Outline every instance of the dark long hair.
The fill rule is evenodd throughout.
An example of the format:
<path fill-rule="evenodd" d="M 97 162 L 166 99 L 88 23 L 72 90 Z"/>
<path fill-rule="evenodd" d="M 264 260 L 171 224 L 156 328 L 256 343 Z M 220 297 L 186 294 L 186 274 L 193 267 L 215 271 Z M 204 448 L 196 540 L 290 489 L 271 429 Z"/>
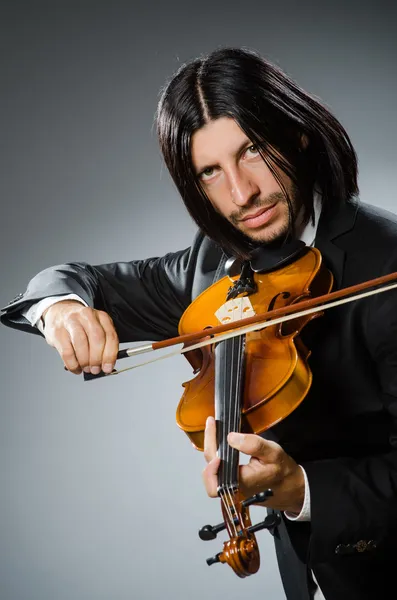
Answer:
<path fill-rule="evenodd" d="M 316 186 L 321 192 L 325 212 L 333 203 L 346 201 L 358 193 L 357 178 L 357 156 L 348 135 L 341 124 L 319 100 L 306 92 L 276 66 L 253 51 L 239 48 L 222 48 L 182 66 L 162 91 L 157 110 L 157 132 L 161 150 L 167 167 L 190 214 L 201 230 L 230 254 L 247 259 L 252 249 L 252 243 L 213 208 L 198 182 L 191 159 L 191 140 L 193 133 L 210 121 L 222 117 L 232 117 L 252 142 L 258 147 L 263 158 L 284 191 L 290 212 L 290 233 L 295 232 L 291 201 L 277 174 L 276 167 L 282 170 L 292 181 L 304 210 L 305 223 L 313 216 L 313 194 Z M 304 138 L 308 143 L 302 144 Z"/>

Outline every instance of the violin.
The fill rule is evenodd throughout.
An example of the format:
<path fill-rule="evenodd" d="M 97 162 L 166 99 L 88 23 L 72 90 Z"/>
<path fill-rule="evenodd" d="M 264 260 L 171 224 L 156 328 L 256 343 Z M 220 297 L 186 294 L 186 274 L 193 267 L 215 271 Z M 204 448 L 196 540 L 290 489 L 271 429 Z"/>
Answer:
<path fill-rule="evenodd" d="M 269 527 L 269 521 L 253 527 L 249 515 L 249 506 L 266 500 L 271 491 L 248 499 L 242 498 L 238 482 L 239 452 L 228 445 L 227 436 L 231 431 L 260 434 L 283 419 L 300 405 L 310 388 L 312 377 L 308 362 L 310 353 L 299 336 L 306 324 L 323 313 L 318 312 L 222 341 L 185 353 L 196 374 L 195 378 L 183 384 L 184 392 L 176 412 L 177 424 L 188 436 L 195 448 L 203 451 L 205 422 L 209 415 L 214 416 L 217 426 L 218 455 L 221 459 L 218 474 L 218 490 L 224 522 L 221 526 L 227 529 L 230 538 L 224 543 L 223 551 L 207 561 L 208 564 L 227 563 L 239 577 L 245 577 L 259 570 L 260 560 L 255 531 Z M 239 277 L 224 277 L 197 297 L 184 313 L 179 321 L 179 334 L 184 335 L 199 329 L 209 331 L 218 324 L 227 324 L 316 296 L 329 293 L 333 284 L 333 276 L 324 265 L 318 248 L 305 247 L 303 253 L 299 247 L 292 261 L 268 272 L 255 272 L 246 265 Z M 201 539 L 210 539 L 215 529 L 205 525 L 199 532 Z"/>
<path fill-rule="evenodd" d="M 239 275 L 229 275 L 215 283 L 197 297 L 182 315 L 179 324 L 179 337 L 135 348 L 120 350 L 118 359 L 178 344 L 182 347 L 167 356 L 183 352 L 193 369 L 194 378 L 183 384 L 184 391 L 176 411 L 176 423 L 185 432 L 196 449 L 203 450 L 205 423 L 208 416 L 214 416 L 217 424 L 218 454 L 221 460 L 218 475 L 218 492 L 224 521 L 216 526 L 205 525 L 198 534 L 202 540 L 215 539 L 218 532 L 226 529 L 229 536 L 222 551 L 207 560 L 208 566 L 218 562 L 228 564 L 241 579 L 257 572 L 260 565 L 259 550 L 255 535 L 258 530 L 275 528 L 280 517 L 268 515 L 262 523 L 252 526 L 248 506 L 264 502 L 272 494 L 272 490 L 266 490 L 250 498 L 243 498 L 238 483 L 239 453 L 226 442 L 230 431 L 260 434 L 284 419 L 299 406 L 311 387 L 312 375 L 308 362 L 310 351 L 300 337 L 301 330 L 313 319 L 322 315 L 327 308 L 397 287 L 397 283 L 361 293 L 369 288 L 397 280 L 397 272 L 331 293 L 334 277 L 324 264 L 319 249 L 298 245 L 281 263 L 270 269 L 255 268 L 247 262 Z M 84 374 L 84 380 L 90 380 L 123 372 L 116 370 L 109 374 Z"/>

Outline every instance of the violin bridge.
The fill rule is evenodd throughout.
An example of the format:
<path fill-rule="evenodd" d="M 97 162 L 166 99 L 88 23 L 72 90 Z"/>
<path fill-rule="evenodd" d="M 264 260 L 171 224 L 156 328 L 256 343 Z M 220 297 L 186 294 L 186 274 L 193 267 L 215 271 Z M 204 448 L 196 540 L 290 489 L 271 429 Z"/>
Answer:
<path fill-rule="evenodd" d="M 250 301 L 248 296 L 243 296 L 245 297 L 240 297 L 226 301 L 215 313 L 216 318 L 218 319 L 221 324 L 228 324 L 235 321 L 246 318 L 254 316 L 256 314 Z"/>

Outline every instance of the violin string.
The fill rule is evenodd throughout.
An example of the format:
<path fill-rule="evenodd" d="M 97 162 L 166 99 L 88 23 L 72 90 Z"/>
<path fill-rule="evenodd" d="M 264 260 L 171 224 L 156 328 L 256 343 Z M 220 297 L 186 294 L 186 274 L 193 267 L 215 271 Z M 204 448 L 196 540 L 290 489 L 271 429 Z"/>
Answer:
<path fill-rule="evenodd" d="M 230 497 L 232 500 L 232 492 L 231 494 L 232 484 L 231 480 L 232 474 L 232 450 L 227 441 L 227 436 L 231 429 L 231 423 L 232 413 L 235 402 L 234 395 L 236 391 L 235 380 L 235 345 L 233 340 L 224 342 L 228 345 L 228 349 L 231 350 L 231 359 L 228 363 L 228 368 L 230 373 L 228 393 L 229 397 L 228 401 L 227 420 L 227 429 L 225 437 L 225 441 L 228 463 L 227 484 Z M 233 318 L 234 320 L 234 313 Z"/>
<path fill-rule="evenodd" d="M 239 354 L 239 367 L 238 371 L 240 375 L 241 386 L 239 394 L 239 405 L 235 411 L 235 416 L 234 431 L 241 433 L 241 420 L 243 404 L 243 399 L 245 391 L 245 383 L 246 379 L 245 374 L 245 354 L 246 340 L 245 336 L 238 336 Z M 237 471 L 237 484 L 239 488 L 240 454 L 238 450 Z M 241 308 L 241 319 L 242 317 L 242 310 Z M 242 527 L 244 528 L 244 524 L 242 523 Z"/>
<path fill-rule="evenodd" d="M 238 477 L 236 481 L 238 486 L 238 478 L 239 460 L 236 464 L 236 453 L 238 456 L 238 451 L 230 447 L 227 441 L 227 434 L 232 431 L 239 432 L 238 421 L 238 413 L 241 409 L 241 380 L 242 372 L 241 368 L 242 364 L 242 336 L 235 339 L 231 339 L 227 346 L 231 348 L 232 354 L 230 364 L 229 391 L 228 426 L 226 434 L 226 442 L 228 466 L 228 471 L 227 484 L 230 501 L 234 510 L 234 515 L 238 516 L 237 508 L 235 504 L 235 491 L 233 488 L 234 476 Z M 239 297 L 239 310 L 234 310 L 234 315 L 239 312 L 238 319 L 242 318 L 243 314 L 242 310 L 243 306 L 243 301 Z"/>
<path fill-rule="evenodd" d="M 238 412 L 241 411 L 241 387 L 242 383 L 240 382 L 239 391 L 238 406 L 236 402 L 235 410 L 233 431 L 239 432 L 238 421 Z M 242 374 L 243 376 L 242 369 L 242 342 L 243 338 L 241 335 L 238 339 L 238 367 L 239 381 L 241 382 Z M 241 297 L 240 302 L 240 312 L 239 319 L 241 320 L 243 317 L 243 300 Z"/>
<path fill-rule="evenodd" d="M 218 379 L 216 386 L 219 396 L 215 406 L 215 413 L 219 410 L 219 414 L 215 415 L 220 428 L 220 436 L 218 448 L 218 454 L 221 460 L 221 468 L 218 477 L 219 495 L 230 524 L 230 532 L 236 536 L 237 532 L 231 506 L 233 502 L 226 484 L 227 479 L 227 461 L 225 435 L 227 424 L 225 417 L 227 410 L 226 396 L 227 390 L 226 386 L 229 381 L 226 376 L 228 343 L 224 341 L 221 345 L 217 344 L 215 350 L 215 375 Z"/>
<path fill-rule="evenodd" d="M 225 490 L 223 490 L 220 496 L 221 502 L 223 505 L 225 509 L 228 516 L 229 521 L 234 532 L 234 535 L 237 536 L 237 530 L 236 525 L 234 521 L 234 516 L 233 516 L 231 508 L 228 502 L 225 498 Z"/>
<path fill-rule="evenodd" d="M 230 373 L 231 375 L 229 379 L 229 395 L 228 418 L 227 434 L 232 430 L 232 420 L 234 409 L 236 402 L 237 389 L 236 380 L 236 369 L 237 369 L 235 352 L 236 348 L 236 340 L 231 340 L 226 342 L 231 350 L 231 359 L 229 367 Z M 234 512 L 234 517 L 237 514 L 234 500 L 232 475 L 233 477 L 233 450 L 229 445 L 227 441 L 227 435 L 226 436 L 226 442 L 228 461 L 228 474 L 227 483 L 229 496 Z M 233 319 L 234 320 L 235 309 L 234 310 Z"/>
<path fill-rule="evenodd" d="M 234 353 L 238 356 L 234 360 L 233 376 L 234 374 L 233 384 L 234 400 L 230 412 L 230 422 L 229 431 L 237 431 L 236 426 L 236 414 L 239 409 L 240 401 L 241 379 L 241 373 L 240 369 L 241 363 L 241 337 L 232 340 Z M 236 455 L 238 455 L 238 451 L 228 446 L 230 450 L 231 475 L 229 480 L 231 483 L 231 492 L 235 498 L 233 491 L 232 483 L 234 483 L 234 475 L 237 479 L 236 482 L 238 485 L 238 470 L 239 466 L 236 462 Z M 242 318 L 241 309 L 242 303 L 240 298 L 240 313 L 239 318 Z M 234 503 L 235 516 L 238 515 L 237 509 Z M 233 466 L 234 468 L 236 472 L 233 472 Z"/>
<path fill-rule="evenodd" d="M 234 430 L 233 423 L 235 419 L 236 403 L 236 399 L 238 392 L 237 378 L 239 371 L 239 340 L 232 339 L 224 342 L 223 346 L 224 354 L 224 372 L 225 376 L 223 389 L 224 391 L 223 399 L 224 405 L 224 423 L 222 444 L 224 455 L 224 464 L 222 485 L 226 495 L 232 526 L 237 536 L 237 529 L 235 519 L 238 513 L 235 504 L 235 496 L 232 479 L 233 475 L 233 458 L 236 451 L 230 447 L 227 441 L 227 436 L 230 431 Z M 235 319 L 235 310 L 233 310 L 233 319 Z M 226 377 L 226 371 L 229 371 L 229 377 Z M 242 318 L 240 313 L 239 318 Z"/>
<path fill-rule="evenodd" d="M 231 429 L 231 418 L 233 407 L 235 403 L 233 399 L 233 391 L 235 392 L 235 349 L 235 340 L 228 340 L 224 342 L 226 348 L 225 365 L 230 374 L 228 380 L 228 396 L 227 407 L 225 411 L 227 414 L 227 426 L 224 431 L 224 440 L 226 467 L 226 478 L 225 485 L 227 492 L 232 514 L 232 522 L 235 535 L 237 536 L 237 528 L 234 520 L 237 513 L 234 501 L 234 495 L 231 483 L 232 471 L 232 450 L 227 441 L 227 436 Z M 228 360 L 230 351 L 231 351 L 230 361 Z"/>
<path fill-rule="evenodd" d="M 168 358 L 182 354 L 209 345 L 214 344 L 216 337 L 216 343 L 234 337 L 240 336 L 247 333 L 260 330 L 281 323 L 318 312 L 379 293 L 385 292 L 389 290 L 397 288 L 397 284 L 393 284 L 377 290 L 373 290 L 338 300 L 312 308 L 300 311 L 274 319 L 243 326 L 233 330 L 220 334 L 209 340 L 207 339 L 185 347 L 183 343 L 179 344 L 181 348 L 175 351 L 152 358 L 148 360 L 119 370 L 115 370 L 111 373 L 105 375 L 105 377 L 109 377 Z M 142 353 L 140 347 L 125 350 L 128 356 L 133 356 Z M 153 349 L 150 352 L 156 352 L 161 350 Z M 144 352 L 148 351 L 145 346 Z"/>

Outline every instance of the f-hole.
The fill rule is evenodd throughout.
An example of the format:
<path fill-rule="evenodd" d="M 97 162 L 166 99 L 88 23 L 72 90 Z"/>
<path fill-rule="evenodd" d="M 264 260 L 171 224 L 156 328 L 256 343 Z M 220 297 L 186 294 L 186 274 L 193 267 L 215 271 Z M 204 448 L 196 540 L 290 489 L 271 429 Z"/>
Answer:
<path fill-rule="evenodd" d="M 284 300 L 288 299 L 291 295 L 290 292 L 284 291 L 285 292 L 281 292 L 275 295 L 271 300 L 268 307 L 268 311 L 274 310 L 277 299 L 281 296 Z"/>

